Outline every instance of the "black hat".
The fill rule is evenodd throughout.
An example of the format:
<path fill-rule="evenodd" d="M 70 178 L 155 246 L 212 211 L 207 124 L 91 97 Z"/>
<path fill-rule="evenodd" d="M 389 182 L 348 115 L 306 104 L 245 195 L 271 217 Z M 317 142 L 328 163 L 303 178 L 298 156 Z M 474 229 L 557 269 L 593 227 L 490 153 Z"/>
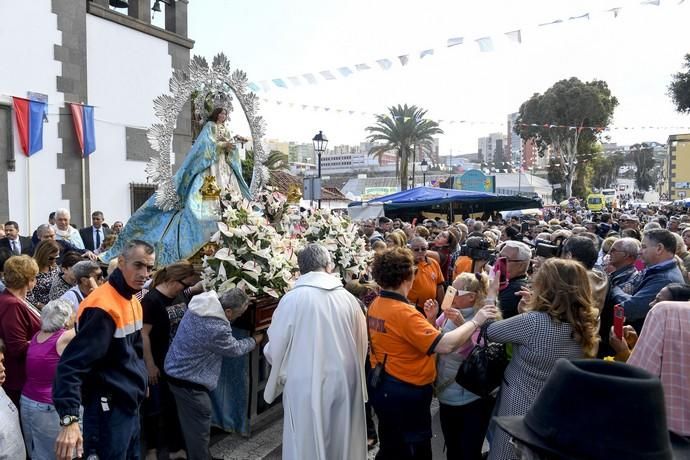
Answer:
<path fill-rule="evenodd" d="M 634 460 L 664 460 L 673 458 L 666 420 L 663 389 L 660 380 L 645 370 L 625 364 L 600 360 L 574 360 L 559 359 L 539 395 L 525 416 L 508 416 L 494 417 L 499 426 L 513 437 L 539 451 L 555 454 L 557 458 L 599 460 L 619 459 Z"/>

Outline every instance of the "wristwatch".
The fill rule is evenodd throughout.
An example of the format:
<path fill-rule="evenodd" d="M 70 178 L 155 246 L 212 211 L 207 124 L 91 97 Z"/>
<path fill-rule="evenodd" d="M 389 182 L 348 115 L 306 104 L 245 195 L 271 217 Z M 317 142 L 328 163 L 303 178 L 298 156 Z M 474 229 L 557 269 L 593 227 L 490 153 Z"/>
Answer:
<path fill-rule="evenodd" d="M 66 415 L 61 418 L 59 423 L 61 427 L 65 427 L 70 425 L 73 423 L 79 422 L 79 418 L 78 416 L 70 415 Z"/>

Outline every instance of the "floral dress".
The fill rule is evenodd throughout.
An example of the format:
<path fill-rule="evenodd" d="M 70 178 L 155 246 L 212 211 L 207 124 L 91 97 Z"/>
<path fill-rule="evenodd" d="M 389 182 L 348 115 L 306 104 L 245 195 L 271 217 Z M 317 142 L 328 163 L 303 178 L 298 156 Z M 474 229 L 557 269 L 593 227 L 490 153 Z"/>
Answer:
<path fill-rule="evenodd" d="M 27 293 L 27 300 L 33 305 L 37 307 L 47 304 L 50 300 L 49 296 L 51 287 L 55 278 L 57 278 L 60 274 L 60 269 L 58 266 L 51 268 L 46 272 L 39 272 L 36 277 L 36 284 L 33 290 Z"/>

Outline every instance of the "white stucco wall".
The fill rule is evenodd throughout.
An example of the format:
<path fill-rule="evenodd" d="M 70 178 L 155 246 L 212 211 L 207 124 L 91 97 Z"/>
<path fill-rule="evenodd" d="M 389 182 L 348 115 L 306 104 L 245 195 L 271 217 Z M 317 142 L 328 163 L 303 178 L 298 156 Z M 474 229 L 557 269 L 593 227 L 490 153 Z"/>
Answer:
<path fill-rule="evenodd" d="M 0 73 L 0 102 L 11 104 L 11 96 L 27 97 L 27 91 L 48 94 L 48 123 L 44 123 L 43 148 L 28 159 L 22 152 L 14 121 L 13 125 L 15 146 L 16 171 L 8 173 L 8 196 L 10 208 L 10 218 L 19 222 L 21 234 L 30 234 L 39 224 L 47 222 L 48 213 L 60 207 L 67 207 L 67 202 L 61 199 L 61 186 L 64 182 L 64 171 L 57 168 L 56 153 L 62 149 L 57 137 L 58 109 L 64 102 L 63 94 L 56 92 L 56 76 L 61 73 L 61 64 L 54 60 L 54 45 L 61 44 L 61 33 L 57 29 L 57 16 L 51 12 L 51 0 L 34 0 L 30 1 L 0 1 L 0 17 L 2 21 L 0 28 L 0 62 L 2 66 Z"/>
<path fill-rule="evenodd" d="M 146 128 L 156 121 L 153 110 L 153 98 L 168 91 L 168 81 L 172 73 L 170 56 L 168 52 L 168 42 L 91 15 L 87 15 L 88 102 L 95 107 L 96 150 L 90 158 L 91 209 L 103 211 L 107 222 L 111 223 L 116 220 L 126 221 L 131 214 L 129 183 L 134 182 L 146 182 L 145 162 L 126 160 L 125 126 Z"/>

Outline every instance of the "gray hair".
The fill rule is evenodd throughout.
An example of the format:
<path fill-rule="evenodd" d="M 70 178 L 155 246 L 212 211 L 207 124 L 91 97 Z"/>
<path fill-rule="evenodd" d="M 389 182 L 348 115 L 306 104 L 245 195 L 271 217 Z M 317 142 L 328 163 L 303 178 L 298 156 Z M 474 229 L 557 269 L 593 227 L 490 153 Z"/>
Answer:
<path fill-rule="evenodd" d="M 59 330 L 67 324 L 71 317 L 74 311 L 73 306 L 65 300 L 61 299 L 56 299 L 47 303 L 41 310 L 41 331 L 46 332 L 54 332 Z"/>
<path fill-rule="evenodd" d="M 634 238 L 626 237 L 625 238 L 621 238 L 613 243 L 612 248 L 614 244 L 617 248 L 617 249 L 625 253 L 628 257 L 632 257 L 636 258 L 639 254 L 641 246 L 641 242 Z"/>
<path fill-rule="evenodd" d="M 245 292 L 238 288 L 234 288 L 225 292 L 219 296 L 219 300 L 224 310 L 236 310 L 244 308 L 248 303 L 250 299 Z"/>
<path fill-rule="evenodd" d="M 644 226 L 643 231 L 647 231 L 655 229 L 660 229 L 662 228 L 660 224 L 657 222 L 649 222 Z"/>
<path fill-rule="evenodd" d="M 423 246 L 428 248 L 428 244 L 427 240 L 422 237 L 419 236 L 415 236 L 417 237 L 413 237 L 408 243 L 408 246 L 412 246 L 416 244 L 423 245 Z"/>
<path fill-rule="evenodd" d="M 38 226 L 36 231 L 39 239 L 42 238 L 42 237 L 47 230 L 52 229 L 52 226 L 49 224 L 42 224 Z"/>
<path fill-rule="evenodd" d="M 55 216 L 62 215 L 67 217 L 68 219 L 71 218 L 71 215 L 69 210 L 65 208 L 60 208 L 55 211 Z"/>
<path fill-rule="evenodd" d="M 302 275 L 314 271 L 324 271 L 331 262 L 331 256 L 327 249 L 322 245 L 315 243 L 310 243 L 297 255 L 299 268 Z"/>
<path fill-rule="evenodd" d="M 155 250 L 153 246 L 147 242 L 142 240 L 134 239 L 127 242 L 122 250 L 121 255 L 126 259 L 131 258 L 132 253 L 135 249 L 139 247 L 143 247 L 146 254 L 149 255 L 154 254 Z"/>
<path fill-rule="evenodd" d="M 517 250 L 517 260 L 525 262 L 529 261 L 532 257 L 532 253 L 529 247 L 525 243 L 517 241 L 511 240 L 507 240 L 509 241 L 504 242 L 503 247 L 511 248 Z"/>
<path fill-rule="evenodd" d="M 88 278 L 94 270 L 100 270 L 99 264 L 93 261 L 87 260 L 89 261 L 81 261 L 77 263 L 71 268 L 74 275 L 78 283 L 81 278 L 86 277 Z"/>

